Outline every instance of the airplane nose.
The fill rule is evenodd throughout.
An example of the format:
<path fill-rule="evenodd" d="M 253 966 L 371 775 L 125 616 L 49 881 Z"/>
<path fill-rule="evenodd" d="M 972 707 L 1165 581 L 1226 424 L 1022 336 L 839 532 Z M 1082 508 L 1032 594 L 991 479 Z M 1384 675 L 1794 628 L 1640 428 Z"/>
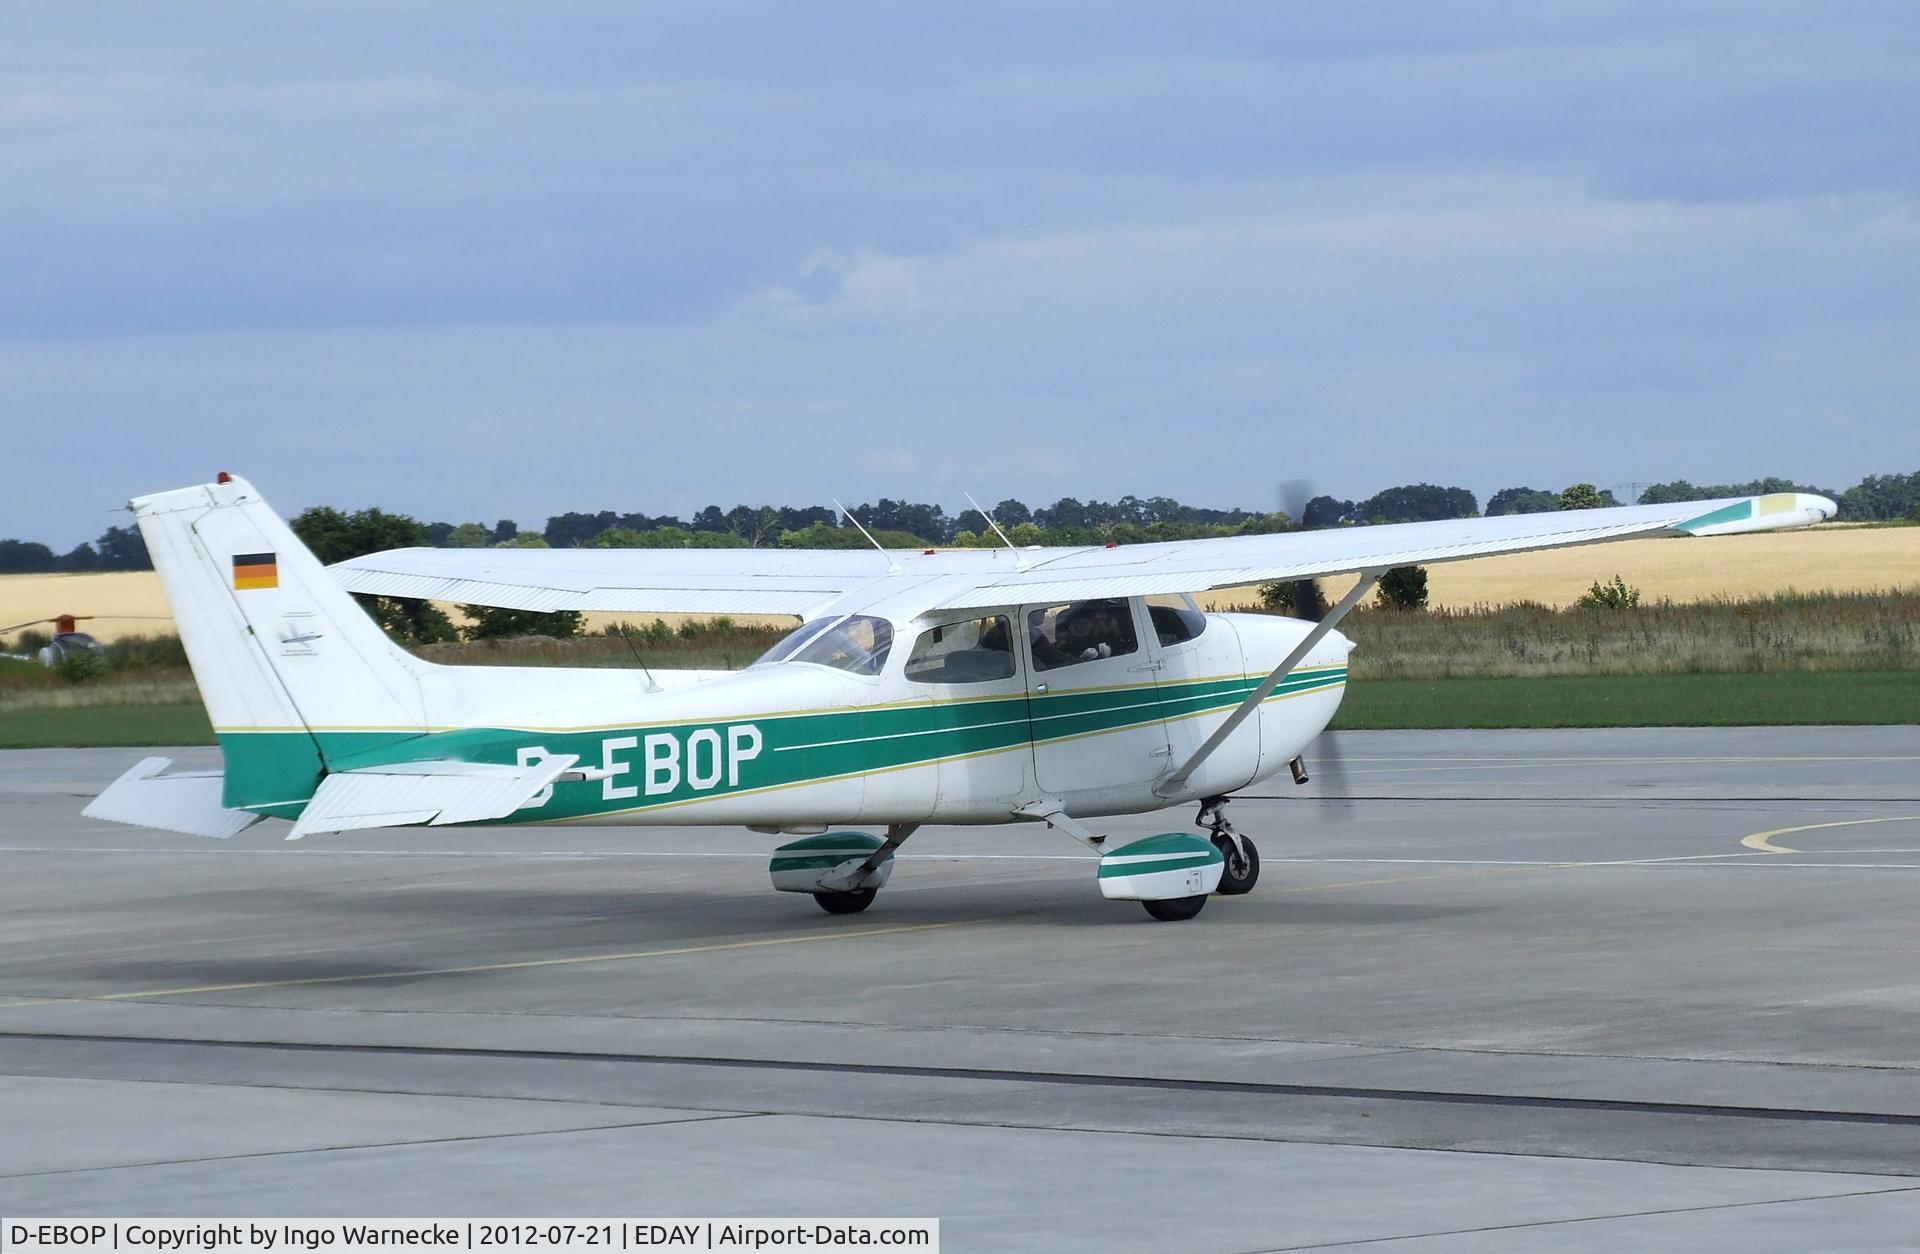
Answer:
<path fill-rule="evenodd" d="M 1806 506 L 1820 515 L 1820 521 L 1832 520 L 1838 513 L 1837 503 L 1829 498 L 1822 496 L 1809 494 L 1803 498 Z"/>

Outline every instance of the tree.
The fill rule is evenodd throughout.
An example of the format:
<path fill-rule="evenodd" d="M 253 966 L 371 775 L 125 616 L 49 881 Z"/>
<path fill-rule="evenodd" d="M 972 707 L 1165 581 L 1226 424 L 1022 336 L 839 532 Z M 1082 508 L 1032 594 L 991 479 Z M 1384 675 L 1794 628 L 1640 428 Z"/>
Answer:
<path fill-rule="evenodd" d="M 1654 484 L 1645 489 L 1638 498 L 1639 504 L 1659 504 L 1791 492 L 1797 492 L 1834 497 L 1838 496 L 1833 490 L 1794 482 L 1785 478 L 1771 477 L 1740 483 L 1697 486 L 1685 480 Z"/>
<path fill-rule="evenodd" d="M 730 532 L 697 531 L 679 527 L 663 527 L 644 531 L 610 527 L 580 547 L 595 548 L 699 548 L 708 549 L 749 547 L 746 539 Z"/>
<path fill-rule="evenodd" d="M 1920 471 L 1910 475 L 1868 475 L 1857 485 L 1841 494 L 1838 499 L 1845 517 L 1858 520 L 1886 520 L 1906 517 L 1920 506 Z"/>
<path fill-rule="evenodd" d="M 517 534 L 497 543 L 494 547 L 508 549 L 528 548 L 545 549 L 550 547 L 543 534 L 535 532 Z"/>
<path fill-rule="evenodd" d="M 1478 515 L 1478 501 L 1468 489 L 1420 483 L 1386 489 L 1358 505 L 1353 512 L 1358 521 L 1388 523 L 1468 518 Z"/>
<path fill-rule="evenodd" d="M 1523 487 L 1512 487 L 1499 490 L 1488 500 L 1485 512 L 1488 517 L 1501 515 L 1552 512 L 1560 509 L 1559 496 L 1552 492 Z"/>
<path fill-rule="evenodd" d="M 835 527 L 820 522 L 812 526 L 784 533 L 778 543 L 784 548 L 854 549 L 871 547 L 857 529 L 850 527 Z M 915 535 L 894 531 L 874 530 L 873 536 L 884 548 L 913 549 L 926 547 L 926 541 Z"/>
<path fill-rule="evenodd" d="M 330 506 L 315 506 L 303 512 L 291 521 L 290 527 L 322 563 L 330 565 L 368 554 L 396 548 L 424 546 L 428 539 L 428 527 L 410 516 L 388 513 L 374 506 L 347 514 Z"/>
<path fill-rule="evenodd" d="M 1424 567 L 1408 566 L 1390 569 L 1382 575 L 1377 586 L 1377 597 L 1382 606 L 1404 611 L 1424 611 L 1428 603 L 1428 588 L 1427 573 Z"/>
<path fill-rule="evenodd" d="M 877 503 L 855 507 L 854 514 L 867 529 L 877 534 L 882 530 L 907 533 L 919 539 L 922 544 L 943 542 L 953 530 L 941 507 L 882 498 Z"/>
<path fill-rule="evenodd" d="M 491 534 L 485 525 L 477 522 L 466 522 L 453 527 L 444 540 L 445 547 L 458 548 L 477 548 L 488 547 L 491 542 Z"/>
<path fill-rule="evenodd" d="M 456 641 L 460 635 L 447 615 L 435 605 L 425 600 L 356 596 L 389 637 L 402 644 L 415 646 Z"/>
<path fill-rule="evenodd" d="M 1317 529 L 1348 524 L 1353 521 L 1355 508 L 1352 501 L 1340 500 L 1324 494 L 1310 499 L 1303 508 L 1299 524 L 1303 529 Z"/>
<path fill-rule="evenodd" d="M 551 548 L 576 548 L 619 523 L 619 516 L 607 510 L 592 514 L 573 512 L 549 517 L 543 535 Z"/>
<path fill-rule="evenodd" d="M 425 545 L 429 528 L 410 516 L 388 513 L 374 506 L 348 514 L 329 506 L 315 506 L 301 513 L 289 524 L 295 535 L 326 565 L 389 549 Z M 355 596 L 390 637 L 404 644 L 417 645 L 455 640 L 459 635 L 445 613 L 425 600 Z"/>
<path fill-rule="evenodd" d="M 580 635 L 583 617 L 579 611 L 540 612 L 489 606 L 465 605 L 460 608 L 469 621 L 460 634 L 467 640 L 497 639 L 536 635 L 564 639 Z"/>
<path fill-rule="evenodd" d="M 517 523 L 508 519 L 502 519 L 497 521 L 489 536 L 489 545 L 499 547 L 516 538 L 520 532 Z"/>
<path fill-rule="evenodd" d="M 995 505 L 992 510 L 994 519 L 1004 529 L 1010 529 L 1021 524 L 1033 521 L 1032 511 L 1018 499 L 1008 498 Z"/>
<path fill-rule="evenodd" d="M 1559 496 L 1559 510 L 1578 510 L 1604 507 L 1605 502 L 1597 488 L 1592 483 L 1577 483 L 1566 488 Z"/>
<path fill-rule="evenodd" d="M 85 572 L 95 570 L 98 565 L 98 556 L 92 545 L 83 542 L 58 560 L 59 570 L 70 572 Z"/>
<path fill-rule="evenodd" d="M 0 540 L 0 573 L 40 573 L 54 570 L 56 564 L 54 555 L 48 546 L 37 542 L 27 542 L 11 539 Z"/>
<path fill-rule="evenodd" d="M 98 558 L 97 567 L 102 570 L 152 570 L 152 564 L 144 539 L 136 528 L 114 526 L 107 529 L 95 542 Z"/>

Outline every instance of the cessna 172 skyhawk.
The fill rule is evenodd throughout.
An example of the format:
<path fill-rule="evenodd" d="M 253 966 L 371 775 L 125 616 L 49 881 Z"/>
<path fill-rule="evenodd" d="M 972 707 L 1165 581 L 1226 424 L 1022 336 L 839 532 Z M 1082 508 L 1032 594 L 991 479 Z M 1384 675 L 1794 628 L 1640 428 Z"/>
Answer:
<path fill-rule="evenodd" d="M 864 550 L 394 550 L 324 568 L 246 481 L 222 473 L 216 482 L 132 501 L 226 760 L 224 772 L 165 775 L 166 758 L 143 760 L 86 808 L 92 818 L 228 838 L 263 818 L 292 820 L 289 838 L 367 828 L 465 824 L 736 825 L 802 837 L 772 854 L 774 888 L 810 894 L 831 913 L 862 911 L 892 874 L 894 851 L 922 824 L 1044 823 L 1092 848 L 1105 897 L 1141 901 L 1156 919 L 1192 918 L 1212 893 L 1246 893 L 1259 875 L 1257 849 L 1224 815 L 1229 796 L 1292 766 L 1331 720 L 1342 697 L 1351 645 L 1334 627 L 1390 567 L 1646 536 L 1727 534 L 1815 524 L 1836 514 L 1832 500 L 1799 494 L 1138 545 L 886 553 Z M 396 648 L 347 592 L 530 609 L 794 615 L 801 624 L 749 669 L 721 673 L 442 666 Z M 1198 611 L 1188 593 L 1346 573 L 1361 580 L 1320 622 Z M 1099 818 L 1197 803 L 1202 836 L 1176 831 L 1115 846 L 1089 825 Z M 882 828 L 886 836 L 837 829 L 854 823 Z"/>

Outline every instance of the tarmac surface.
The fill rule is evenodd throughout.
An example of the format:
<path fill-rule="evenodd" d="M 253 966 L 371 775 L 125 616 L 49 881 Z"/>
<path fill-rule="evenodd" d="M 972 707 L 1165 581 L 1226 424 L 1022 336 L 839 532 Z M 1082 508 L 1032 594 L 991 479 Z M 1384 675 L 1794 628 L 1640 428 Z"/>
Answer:
<path fill-rule="evenodd" d="M 141 750 L 0 752 L 0 1215 L 492 1215 L 941 1216 L 945 1249 L 1257 1251 L 1355 1245 L 1402 1251 L 1920 1249 L 1920 727 L 1411 733 L 1344 733 L 1342 802 L 1276 782 L 1231 810 L 1264 854 L 1260 888 L 1171 925 L 1098 897 L 1091 859 L 1074 843 L 1036 828 L 922 830 L 868 913 L 834 918 L 765 881 L 771 839 L 736 830 L 536 828 L 365 833 L 286 844 L 278 822 L 219 843 L 94 823 L 78 810 Z M 1188 828 L 1184 811 L 1103 823 L 1121 835 Z M 179 750 L 178 766 L 217 764 L 213 750 Z"/>

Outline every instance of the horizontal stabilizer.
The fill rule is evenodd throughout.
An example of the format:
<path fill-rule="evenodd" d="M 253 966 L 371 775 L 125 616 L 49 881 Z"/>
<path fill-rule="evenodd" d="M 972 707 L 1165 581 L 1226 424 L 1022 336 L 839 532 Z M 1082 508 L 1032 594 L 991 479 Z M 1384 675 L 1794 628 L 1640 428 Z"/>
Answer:
<path fill-rule="evenodd" d="M 424 761 L 331 773 L 323 779 L 286 839 L 296 840 L 310 834 L 388 827 L 455 824 L 508 817 L 574 767 L 576 755 L 561 755 L 523 766 L 445 761 Z"/>
<path fill-rule="evenodd" d="M 244 810 L 227 809 L 222 803 L 223 774 L 218 771 L 162 775 L 172 759 L 148 756 L 126 772 L 82 810 L 85 817 L 137 826 L 221 839 L 230 838 L 259 820 L 260 816 Z"/>

